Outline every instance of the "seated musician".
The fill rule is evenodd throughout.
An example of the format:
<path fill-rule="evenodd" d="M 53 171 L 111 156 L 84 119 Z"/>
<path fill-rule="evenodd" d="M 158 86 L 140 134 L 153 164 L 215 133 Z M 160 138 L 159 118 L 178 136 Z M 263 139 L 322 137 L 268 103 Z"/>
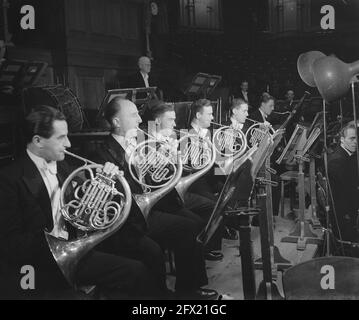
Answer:
<path fill-rule="evenodd" d="M 269 94 L 265 92 L 262 95 L 259 108 L 257 110 L 250 114 L 250 118 L 255 121 L 263 123 L 270 125 L 271 124 L 268 120 L 269 115 L 270 116 L 274 109 L 274 97 L 273 97 Z"/>
<path fill-rule="evenodd" d="M 201 99 L 192 104 L 191 115 L 191 127 L 188 133 L 195 133 L 202 137 L 211 137 L 211 133 L 208 129 L 210 126 L 213 119 L 213 109 L 209 100 L 205 99 Z M 214 170 L 219 168 L 217 167 L 199 179 L 190 187 L 189 192 L 196 193 L 211 199 L 216 199 L 215 192 L 220 192 L 223 185 L 223 173 L 216 175 Z M 236 196 L 229 201 L 230 206 L 234 207 L 237 202 L 242 206 L 247 206 L 250 195 L 252 190 L 253 184 L 250 172 L 250 166 L 248 162 L 239 169 L 243 172 L 243 178 L 239 179 L 240 182 L 237 187 Z M 227 228 L 224 236 L 225 238 L 234 239 L 236 238 L 236 233 L 232 230 Z M 212 187 L 217 184 L 216 188 Z M 248 108 L 247 104 L 244 105 Z"/>
<path fill-rule="evenodd" d="M 211 139 L 211 133 L 209 129 L 214 118 L 213 115 L 213 108 L 210 100 L 204 99 L 200 99 L 195 101 L 191 107 L 191 116 L 190 121 L 189 133 L 196 134 L 201 137 Z M 189 190 L 190 192 L 195 193 L 213 200 L 216 201 L 216 196 L 221 190 L 222 185 L 219 180 L 214 174 L 214 168 L 209 171 L 209 172 L 193 183 Z"/>
<path fill-rule="evenodd" d="M 64 151 L 71 146 L 67 136 L 68 132 L 66 119 L 61 112 L 51 107 L 43 106 L 34 109 L 27 117 L 24 124 L 24 135 L 27 145 L 26 149 L 20 159 L 0 171 L 0 222 L 2 230 L 0 234 L 0 248 L 1 264 L 4 272 L 0 277 L 0 295 L 5 295 L 5 298 L 49 298 L 48 294 L 59 292 L 68 291 L 69 287 L 54 259 L 47 243 L 44 232 L 45 230 L 55 237 L 70 241 L 75 235 L 75 230 L 69 225 L 64 225 L 59 208 L 59 202 L 60 188 L 66 177 L 70 174 L 69 169 L 64 159 L 65 155 Z M 77 267 L 75 281 L 77 285 L 95 285 L 110 298 L 135 298 L 154 297 L 156 292 L 156 285 L 150 272 L 141 261 L 124 257 L 119 255 L 108 254 L 95 250 L 91 250 L 80 261 Z M 34 271 L 34 290 L 26 290 L 21 288 L 22 270 L 22 266 L 32 266 Z M 108 174 L 114 174 L 118 173 L 118 168 L 109 162 L 104 165 L 104 172 Z"/>
<path fill-rule="evenodd" d="M 233 208 L 235 206 L 239 207 L 243 207 L 248 206 L 248 201 L 250 197 L 252 191 L 253 185 L 253 179 L 250 172 L 251 170 L 251 161 L 247 160 L 241 167 L 238 176 L 238 184 L 236 187 L 235 196 L 229 201 L 228 205 Z M 249 127 L 252 123 L 246 121 L 248 116 L 248 105 L 243 99 L 239 98 L 233 100 L 231 107 L 231 116 L 229 125 L 236 130 L 240 130 L 245 133 Z"/>
<path fill-rule="evenodd" d="M 260 108 L 250 115 L 250 118 L 255 121 L 262 123 L 269 126 L 272 125 L 270 117 L 274 109 L 274 97 L 266 92 L 262 94 Z M 272 187 L 273 205 L 273 215 L 277 216 L 279 211 L 280 193 L 279 185 L 278 187 Z M 274 181 L 278 182 L 279 178 L 277 175 L 272 174 L 271 179 Z M 279 169 L 276 165 L 275 169 L 278 171 Z"/>
<path fill-rule="evenodd" d="M 243 131 L 244 133 L 247 131 L 249 123 L 247 122 L 246 122 L 248 115 L 248 104 L 243 99 L 239 98 L 235 99 L 233 99 L 231 107 L 231 117 L 229 123 L 226 124 L 229 125 L 235 129 Z"/>
<path fill-rule="evenodd" d="M 197 231 L 195 223 L 191 220 L 187 218 L 153 209 L 151 210 L 146 223 L 137 204 L 133 201 L 131 212 L 134 222 L 146 232 L 147 236 L 155 241 L 163 248 L 169 248 L 174 251 L 176 270 L 176 295 L 180 297 L 206 299 L 213 298 L 217 295 L 217 291 L 200 288 L 208 283 L 202 249 L 196 244 L 196 235 Z M 119 98 L 115 98 L 106 106 L 105 113 L 105 118 L 112 125 L 111 133 L 98 153 L 98 157 L 102 159 L 102 162 L 111 161 L 117 165 L 124 171 L 125 177 L 129 184 L 133 194 L 143 194 L 143 186 L 136 182 L 130 173 L 128 161 L 131 154 L 137 145 L 136 132 L 139 125 L 142 121 L 138 113 L 136 105 L 130 101 Z"/>
<path fill-rule="evenodd" d="M 160 210 L 171 212 L 190 218 L 195 222 L 198 228 L 198 235 L 205 226 L 211 215 L 215 205 L 214 201 L 203 196 L 193 193 L 187 191 L 185 194 L 184 205 L 182 203 L 176 190 L 174 190 L 162 199 L 161 199 L 156 207 Z M 176 123 L 176 114 L 174 108 L 174 106 L 160 101 L 152 110 L 152 119 L 154 120 L 156 127 L 154 132 L 148 132 L 160 141 L 166 141 L 177 150 L 178 143 L 176 134 L 174 130 Z M 221 235 L 219 232 L 207 246 L 205 256 L 206 260 L 220 260 L 223 258 L 223 254 L 216 251 L 221 250 Z"/>
<path fill-rule="evenodd" d="M 331 219 L 332 228 L 335 236 L 339 239 L 354 242 L 359 242 L 357 227 L 359 197 L 358 186 L 358 172 L 356 154 L 356 148 L 357 144 L 355 132 L 356 128 L 354 124 L 348 124 L 340 131 L 340 144 L 334 152 L 329 157 L 328 161 L 329 179 L 333 195 L 334 205 L 336 216 L 336 220 L 333 212 Z"/>

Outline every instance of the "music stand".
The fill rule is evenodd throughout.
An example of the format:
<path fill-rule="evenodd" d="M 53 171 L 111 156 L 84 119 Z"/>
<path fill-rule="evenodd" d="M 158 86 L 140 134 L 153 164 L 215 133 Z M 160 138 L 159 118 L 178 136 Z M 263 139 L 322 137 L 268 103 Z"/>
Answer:
<path fill-rule="evenodd" d="M 311 231 L 309 223 L 305 218 L 305 186 L 304 163 L 310 161 L 305 155 L 314 142 L 311 136 L 310 140 L 306 138 L 306 134 L 307 128 L 297 125 L 288 145 L 283 152 L 281 156 L 277 161 L 278 164 L 284 159 L 291 161 L 296 160 L 298 164 L 298 179 L 299 201 L 299 218 L 293 231 L 288 236 L 281 239 L 282 242 L 297 243 L 297 250 L 305 250 L 307 243 L 315 244 L 319 244 L 321 241 L 316 234 Z M 315 214 L 311 220 L 317 224 L 317 218 Z M 317 130 L 312 130 L 313 135 L 317 134 Z M 311 166 L 311 167 L 313 171 L 313 166 Z"/>
<path fill-rule="evenodd" d="M 46 62 L 41 62 L 21 60 L 5 60 L 0 66 L 0 87 L 10 86 L 14 88 L 27 87 L 32 86 L 39 78 L 48 65 Z"/>
<path fill-rule="evenodd" d="M 198 73 L 192 80 L 191 85 L 186 89 L 185 94 L 186 96 L 191 97 L 198 97 L 203 96 L 203 98 L 210 96 L 210 95 L 221 81 L 223 77 L 216 75 L 211 75 L 204 73 Z"/>

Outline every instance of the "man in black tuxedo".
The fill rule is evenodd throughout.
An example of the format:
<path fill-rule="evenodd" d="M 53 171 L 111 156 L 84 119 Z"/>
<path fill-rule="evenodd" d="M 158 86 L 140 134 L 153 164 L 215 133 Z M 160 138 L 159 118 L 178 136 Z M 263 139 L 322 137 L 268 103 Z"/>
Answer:
<path fill-rule="evenodd" d="M 208 283 L 202 249 L 196 244 L 196 225 L 192 220 L 185 217 L 172 214 L 152 209 L 146 223 L 137 204 L 133 201 L 132 209 L 131 213 L 134 221 L 149 237 L 161 245 L 162 248 L 169 248 L 173 250 L 175 255 L 176 273 L 176 294 L 181 297 L 207 299 L 215 297 L 218 292 L 208 289 L 201 289 L 202 286 Z M 143 189 L 141 184 L 139 184 L 131 174 L 128 163 L 130 156 L 137 146 L 137 128 L 142 121 L 138 113 L 137 107 L 131 101 L 119 98 L 115 98 L 106 106 L 105 115 L 106 120 L 112 125 L 111 133 L 106 140 L 98 155 L 102 160 L 102 162 L 110 161 L 116 164 L 124 173 L 125 177 L 129 184 L 133 194 L 143 194 Z M 135 173 L 137 168 L 132 167 Z"/>
<path fill-rule="evenodd" d="M 238 176 L 238 183 L 235 190 L 234 195 L 228 203 L 228 206 L 232 207 L 236 206 L 240 207 L 244 207 L 248 206 L 248 202 L 253 188 L 253 179 L 251 175 L 251 171 L 252 163 L 249 159 L 239 168 Z M 249 107 L 247 102 L 240 98 L 233 100 L 231 107 L 231 118 L 226 124 L 234 129 L 242 131 L 245 134 L 248 128 L 254 123 L 247 121 L 248 115 L 248 111 Z"/>
<path fill-rule="evenodd" d="M 250 114 L 250 119 L 254 120 L 255 121 L 268 125 L 272 124 L 268 121 L 268 118 L 272 113 L 274 109 L 274 98 L 267 93 L 263 93 L 261 99 L 259 108 Z"/>
<path fill-rule="evenodd" d="M 20 159 L 0 172 L 0 222 L 2 230 L 0 234 L 0 250 L 1 262 L 4 272 L 0 280 L 1 288 L 0 293 L 11 298 L 50 298 L 46 294 L 69 288 L 49 249 L 44 232 L 45 230 L 55 237 L 67 240 L 73 240 L 76 231 L 69 225 L 64 225 L 59 208 L 60 187 L 70 172 L 64 160 L 65 155 L 64 151 L 71 146 L 67 136 L 68 132 L 66 120 L 63 114 L 54 108 L 43 106 L 37 108 L 27 116 L 24 126 L 24 131 L 27 144 L 27 150 Z M 94 284 L 111 298 L 142 297 L 154 297 L 157 289 L 149 271 L 142 262 L 117 255 L 107 254 L 91 249 L 80 261 L 77 267 L 75 279 L 77 285 Z M 22 290 L 20 284 L 21 278 L 20 269 L 26 265 L 32 266 L 35 271 L 35 290 Z M 106 163 L 103 170 L 105 174 L 114 174 L 118 173 L 118 168 L 110 163 Z"/>
<path fill-rule="evenodd" d="M 156 207 L 160 210 L 167 212 L 170 212 L 190 218 L 196 223 L 198 234 L 203 230 L 211 215 L 215 206 L 215 201 L 206 197 L 187 191 L 184 197 L 184 204 L 181 200 L 175 188 L 174 190 L 162 199 L 161 200 Z M 178 144 L 176 132 L 173 130 L 176 125 L 176 113 L 173 105 L 159 101 L 157 105 L 152 110 L 152 119 L 155 125 L 149 132 L 152 135 L 158 140 L 166 143 L 176 151 Z M 205 259 L 214 261 L 223 259 L 223 254 L 220 252 L 222 247 L 221 242 L 222 238 L 219 233 L 206 247 Z"/>
<path fill-rule="evenodd" d="M 135 73 L 130 76 L 126 85 L 127 88 L 140 88 L 157 87 L 156 95 L 157 95 L 156 99 L 162 99 L 163 95 L 162 91 L 158 87 L 158 82 L 154 77 L 150 75 L 151 71 L 151 59 L 145 56 L 141 56 L 138 61 L 138 66 L 139 70 Z M 138 93 L 136 97 L 138 99 L 144 99 L 148 96 L 144 93 Z"/>
<path fill-rule="evenodd" d="M 334 205 L 336 216 L 332 215 L 331 220 L 333 231 L 336 237 L 347 241 L 358 242 L 359 240 L 357 228 L 358 208 L 359 201 L 358 182 L 358 172 L 356 156 L 356 146 L 357 142 L 355 133 L 356 127 L 354 124 L 349 124 L 341 130 L 340 146 L 329 156 L 328 166 L 329 174 L 329 179 L 333 194 Z"/>
<path fill-rule="evenodd" d="M 255 109 L 255 103 L 253 95 L 249 92 L 249 85 L 247 80 L 243 80 L 240 85 L 240 88 L 239 92 L 235 97 L 235 98 L 239 98 L 245 101 L 248 105 L 250 111 L 253 112 Z"/>
<path fill-rule="evenodd" d="M 209 129 L 214 118 L 213 115 L 213 108 L 210 100 L 206 99 L 199 99 L 192 104 L 191 109 L 190 124 L 189 128 L 189 133 L 197 135 L 202 138 L 208 138 L 211 142 L 211 133 Z M 199 179 L 193 183 L 189 190 L 190 192 L 195 193 L 213 200 L 216 201 L 216 196 L 221 190 L 222 185 L 218 180 L 214 174 L 215 168 L 213 168 Z"/>
<path fill-rule="evenodd" d="M 265 91 L 262 95 L 259 109 L 258 109 L 250 115 L 250 119 L 256 121 L 265 125 L 269 126 L 272 124 L 269 122 L 270 118 L 269 118 L 272 113 L 274 109 L 274 97 L 267 93 Z M 280 197 L 280 191 L 279 187 L 272 187 L 273 211 L 273 215 L 278 216 Z M 279 183 L 279 179 L 278 175 L 272 174 L 271 179 Z M 272 163 L 272 167 L 273 165 L 277 171 L 277 174 L 280 174 L 281 168 Z M 247 126 L 253 125 L 253 122 L 247 120 Z"/>

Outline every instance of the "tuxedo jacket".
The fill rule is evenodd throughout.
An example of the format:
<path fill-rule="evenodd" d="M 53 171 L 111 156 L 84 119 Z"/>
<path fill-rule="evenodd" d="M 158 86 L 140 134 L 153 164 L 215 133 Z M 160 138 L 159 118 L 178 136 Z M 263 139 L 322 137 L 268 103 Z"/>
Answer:
<path fill-rule="evenodd" d="M 5 272 L 20 274 L 20 268 L 25 265 L 30 265 L 35 268 L 35 272 L 41 270 L 51 274 L 61 275 L 62 280 L 65 282 L 49 249 L 45 236 L 44 231 L 52 232 L 53 227 L 53 221 L 51 204 L 47 189 L 40 173 L 36 166 L 26 152 L 20 159 L 4 169 L 0 172 L 0 223 L 1 227 L 0 240 L 0 254 L 1 258 L 0 262 L 4 268 Z M 64 161 L 57 164 L 59 185 L 60 187 L 70 172 L 69 168 Z M 70 239 L 75 236 L 75 230 L 69 225 L 67 225 Z"/>
<path fill-rule="evenodd" d="M 255 110 L 256 103 L 255 98 L 255 96 L 250 92 L 247 93 L 248 98 L 248 102 L 245 98 L 241 90 L 240 89 L 238 93 L 233 96 L 236 98 L 240 98 L 247 102 L 250 110 Z"/>
<path fill-rule="evenodd" d="M 111 134 L 106 139 L 104 144 L 97 154 L 96 157 L 101 163 L 110 162 L 118 166 L 124 173 L 125 178 L 129 184 L 132 194 L 142 194 L 143 192 L 142 186 L 135 180 L 132 178 L 126 158 L 126 153 L 122 146 L 115 140 Z M 171 212 L 182 207 L 181 201 L 176 191 L 173 190 L 159 201 L 153 208 L 159 210 L 166 212 Z M 146 231 L 146 223 L 140 210 L 135 201 L 133 201 L 130 215 L 125 225 L 132 225 L 132 227 L 126 226 L 126 228 L 139 230 Z M 135 169 L 133 169 L 134 173 Z"/>
<path fill-rule="evenodd" d="M 241 130 L 245 135 L 247 131 L 250 126 L 253 125 L 253 122 L 249 121 L 246 121 L 244 124 L 242 129 Z M 232 124 L 232 123 L 231 119 L 229 119 L 222 124 L 225 126 L 231 126 Z"/>
<path fill-rule="evenodd" d="M 129 76 L 128 80 L 127 85 L 129 88 L 142 88 L 146 87 L 142 74 L 138 71 L 137 72 Z M 157 86 L 157 82 L 150 73 L 148 76 L 148 82 L 150 87 Z"/>
<path fill-rule="evenodd" d="M 137 72 L 129 76 L 127 82 L 125 86 L 127 88 L 144 88 L 146 87 L 145 82 L 142 75 L 140 71 L 137 71 Z M 158 82 L 156 78 L 150 73 L 149 75 L 148 73 L 148 83 L 150 87 L 157 87 L 156 93 L 159 98 L 160 96 L 160 90 L 158 86 Z M 136 99 L 145 99 L 147 95 L 144 93 L 138 93 L 136 97 L 138 98 Z"/>
<path fill-rule="evenodd" d="M 355 223 L 356 213 L 358 209 L 359 200 L 359 193 L 357 188 L 358 182 L 358 172 L 356 160 L 356 154 L 349 156 L 347 152 L 343 148 L 339 146 L 333 153 L 329 155 L 328 164 L 329 177 L 333 194 L 334 201 L 336 212 L 339 218 L 347 214 L 351 218 L 353 223 Z"/>

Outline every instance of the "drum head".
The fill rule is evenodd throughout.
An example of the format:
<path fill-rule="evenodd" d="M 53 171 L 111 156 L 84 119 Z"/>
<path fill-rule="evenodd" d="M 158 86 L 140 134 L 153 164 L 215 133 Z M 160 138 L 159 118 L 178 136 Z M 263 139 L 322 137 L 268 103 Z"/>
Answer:
<path fill-rule="evenodd" d="M 25 110 L 25 114 L 30 113 L 32 109 L 36 106 L 41 105 L 47 105 L 55 108 L 61 111 L 65 115 L 68 125 L 69 132 L 76 132 L 82 130 L 84 121 L 82 109 L 78 99 L 71 89 L 67 87 L 60 85 L 56 85 L 58 86 L 31 87 L 25 90 L 24 94 Z"/>

